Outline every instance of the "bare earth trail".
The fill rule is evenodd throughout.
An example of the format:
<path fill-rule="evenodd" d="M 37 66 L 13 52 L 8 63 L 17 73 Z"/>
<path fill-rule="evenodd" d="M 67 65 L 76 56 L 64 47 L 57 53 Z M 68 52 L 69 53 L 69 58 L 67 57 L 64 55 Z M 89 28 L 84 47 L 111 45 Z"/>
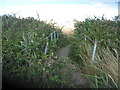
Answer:
<path fill-rule="evenodd" d="M 67 46 L 59 49 L 58 50 L 56 53 L 57 56 L 64 57 L 68 57 L 69 51 L 69 47 L 71 46 Z"/>
<path fill-rule="evenodd" d="M 69 45 L 67 46 L 66 46 L 57 50 L 56 55 L 60 57 L 64 62 L 65 64 L 66 62 L 65 66 L 61 71 L 63 78 L 63 80 L 65 80 L 72 83 L 73 86 L 75 86 L 75 88 L 89 88 L 89 84 L 88 79 L 83 76 L 83 72 L 82 74 L 81 71 L 79 67 L 75 64 L 74 65 L 70 59 L 69 60 L 68 54 L 69 56 L 69 51 L 70 45 Z"/>

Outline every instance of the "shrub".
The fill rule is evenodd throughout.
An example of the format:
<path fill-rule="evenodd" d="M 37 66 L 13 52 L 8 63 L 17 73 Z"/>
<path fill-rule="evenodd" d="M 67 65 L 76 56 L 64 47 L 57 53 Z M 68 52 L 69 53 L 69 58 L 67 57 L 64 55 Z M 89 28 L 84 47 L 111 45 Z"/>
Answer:
<path fill-rule="evenodd" d="M 108 20 L 103 17 L 101 19 L 96 17 L 93 19 L 88 18 L 84 20 L 86 21 L 79 21 L 75 20 L 75 28 L 73 37 L 74 41 L 73 39 L 74 44 L 72 44 L 71 49 L 70 56 L 74 61 L 81 62 L 78 64 L 82 65 L 83 69 L 84 73 L 88 74 L 88 76 L 92 77 L 93 82 L 92 87 L 101 88 L 99 87 L 105 88 L 118 87 L 118 58 L 119 58 L 118 54 L 119 50 L 120 50 L 118 45 L 119 45 L 120 41 L 119 43 L 118 25 L 119 22 L 117 22 L 113 20 Z M 93 65 L 91 62 L 92 56 L 94 44 L 95 41 L 97 41 L 97 49 L 95 54 L 94 63 Z M 102 72 L 99 72 L 100 70 Z M 74 54 L 75 52 L 75 56 Z M 98 69 L 99 71 L 97 71 Z M 106 84 L 107 82 L 107 86 Z M 82 61 L 82 64 L 81 63 Z M 96 68 L 93 68 L 94 67 Z"/>

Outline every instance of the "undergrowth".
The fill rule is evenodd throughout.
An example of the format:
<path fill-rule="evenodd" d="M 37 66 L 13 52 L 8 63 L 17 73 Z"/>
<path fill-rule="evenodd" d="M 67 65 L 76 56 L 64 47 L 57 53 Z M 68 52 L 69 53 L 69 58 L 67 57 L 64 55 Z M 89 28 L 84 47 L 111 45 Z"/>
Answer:
<path fill-rule="evenodd" d="M 54 54 L 57 48 L 60 47 L 64 46 L 64 44 L 58 44 L 58 42 L 65 42 L 61 39 L 66 39 L 65 35 L 61 32 L 61 29 L 55 26 L 54 23 L 49 22 L 49 23 L 35 19 L 32 17 L 21 18 L 21 17 L 18 18 L 14 15 L 3 15 L 2 18 L 2 51 L 3 71 L 3 86 L 4 84 L 6 88 L 13 87 L 17 87 L 17 88 L 21 87 L 34 88 L 38 88 L 42 87 L 44 88 L 61 87 L 63 80 L 58 79 L 62 76 L 60 76 L 60 71 L 59 69 L 64 66 L 62 66 L 57 59 L 59 58 Z M 48 37 L 51 32 L 56 31 L 57 31 L 59 34 L 59 36 L 55 43 L 55 41 L 48 40 L 49 43 L 48 52 L 47 54 L 44 54 L 45 46 L 47 41 L 46 37 Z M 63 83 L 64 86 L 67 86 L 67 84 Z"/>
<path fill-rule="evenodd" d="M 79 21 L 75 20 L 75 25 L 74 23 L 75 28 L 73 36 L 72 44 L 70 49 L 70 53 L 69 55 L 71 59 L 75 62 L 79 63 L 84 73 L 91 81 L 91 88 L 116 88 L 120 87 L 120 86 L 118 83 L 119 79 L 118 72 L 118 68 L 119 50 L 120 52 L 119 43 L 120 45 L 119 37 L 119 33 L 118 24 L 120 23 L 117 16 L 116 18 L 115 16 L 114 20 L 108 20 L 103 17 L 99 18 L 95 17 L 96 18 L 88 18 L 84 20 L 86 21 Z M 94 45 L 95 42 L 97 42 L 97 46 L 95 54 L 94 63 L 92 63 L 92 57 Z"/>

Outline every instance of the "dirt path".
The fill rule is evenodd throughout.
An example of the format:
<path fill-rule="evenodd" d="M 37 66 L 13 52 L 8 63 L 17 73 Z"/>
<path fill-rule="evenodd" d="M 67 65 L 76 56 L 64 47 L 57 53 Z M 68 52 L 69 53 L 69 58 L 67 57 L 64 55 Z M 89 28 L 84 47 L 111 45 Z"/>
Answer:
<path fill-rule="evenodd" d="M 69 51 L 69 47 L 71 46 L 67 46 L 59 49 L 58 50 L 56 53 L 57 56 L 64 57 L 68 57 Z"/>
<path fill-rule="evenodd" d="M 65 63 L 66 63 L 64 67 L 61 71 L 62 75 L 62 79 L 72 83 L 74 87 L 75 86 L 77 88 L 89 88 L 89 83 L 87 79 L 87 77 L 86 79 L 83 75 L 83 73 L 81 73 L 81 71 L 78 66 L 77 68 L 77 65 L 72 63 L 73 62 L 69 59 L 68 55 L 69 53 L 69 49 L 70 45 L 65 47 L 64 47 L 60 49 L 58 49 L 58 52 L 57 50 L 56 55 L 60 57 L 64 62 Z"/>

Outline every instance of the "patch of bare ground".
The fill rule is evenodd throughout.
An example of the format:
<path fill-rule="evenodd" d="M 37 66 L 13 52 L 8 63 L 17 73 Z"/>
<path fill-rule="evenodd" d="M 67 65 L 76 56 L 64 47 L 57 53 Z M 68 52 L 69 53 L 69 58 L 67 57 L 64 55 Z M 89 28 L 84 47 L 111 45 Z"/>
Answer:
<path fill-rule="evenodd" d="M 70 83 L 71 83 L 71 86 L 72 84 L 74 88 L 89 88 L 90 87 L 90 83 L 88 79 L 85 77 L 81 71 L 82 70 L 78 67 L 80 66 L 78 66 L 71 61 L 68 56 L 69 52 L 69 49 L 70 45 L 65 47 L 64 47 L 60 49 L 58 49 L 58 52 L 57 50 L 56 55 L 60 57 L 60 58 L 64 64 L 64 68 L 61 69 L 61 72 L 62 80 L 66 81 Z"/>

